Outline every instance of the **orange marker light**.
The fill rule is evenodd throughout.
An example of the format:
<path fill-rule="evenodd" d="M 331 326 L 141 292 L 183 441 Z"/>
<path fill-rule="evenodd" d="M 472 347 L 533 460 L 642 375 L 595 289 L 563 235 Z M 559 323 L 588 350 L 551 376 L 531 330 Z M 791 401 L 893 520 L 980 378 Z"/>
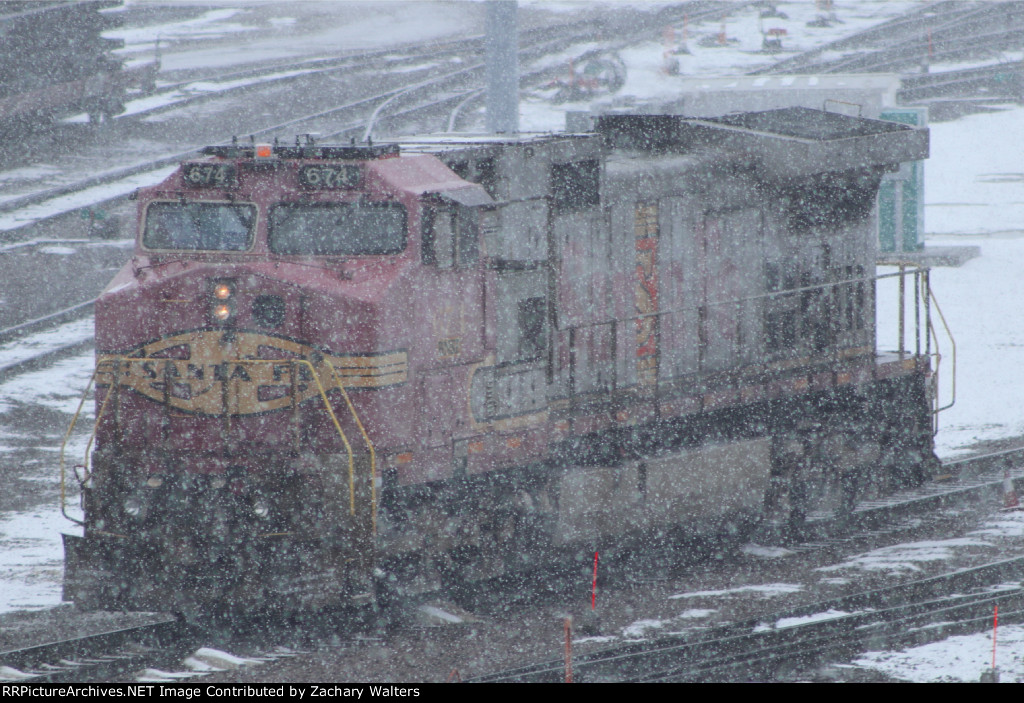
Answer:
<path fill-rule="evenodd" d="M 231 290 L 230 286 L 224 283 L 219 283 L 214 287 L 213 294 L 216 299 L 221 300 L 227 300 L 231 295 Z"/>

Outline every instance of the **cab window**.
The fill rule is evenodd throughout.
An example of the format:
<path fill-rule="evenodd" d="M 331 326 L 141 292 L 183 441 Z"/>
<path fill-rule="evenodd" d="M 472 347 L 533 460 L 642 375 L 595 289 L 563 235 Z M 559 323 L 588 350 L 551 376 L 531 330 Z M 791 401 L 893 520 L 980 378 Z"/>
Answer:
<path fill-rule="evenodd" d="M 241 251 L 249 249 L 252 245 L 256 210 L 255 205 L 217 202 L 153 202 L 147 207 L 143 237 L 143 244 L 147 249 L 213 251 Z"/>
<path fill-rule="evenodd" d="M 448 208 L 426 208 L 424 216 L 423 241 L 422 255 L 423 263 L 445 269 L 453 267 L 455 260 L 455 222 L 454 213 Z"/>
<path fill-rule="evenodd" d="M 334 203 L 290 203 L 277 205 L 270 209 L 268 239 L 270 250 L 278 254 L 329 256 L 382 255 L 399 253 L 406 248 L 406 211 L 401 205 L 391 202 L 376 203 L 366 202 Z"/>
<path fill-rule="evenodd" d="M 464 268 L 472 266 L 479 257 L 477 214 L 472 208 L 438 206 L 425 208 L 423 219 L 423 236 L 422 259 L 424 264 L 431 265 L 444 269 L 455 267 Z"/>

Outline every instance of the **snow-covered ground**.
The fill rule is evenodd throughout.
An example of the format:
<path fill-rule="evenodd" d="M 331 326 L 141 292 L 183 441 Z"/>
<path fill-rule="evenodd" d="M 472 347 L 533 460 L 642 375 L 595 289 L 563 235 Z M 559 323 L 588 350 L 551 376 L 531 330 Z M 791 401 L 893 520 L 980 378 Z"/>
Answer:
<path fill-rule="evenodd" d="M 211 69 L 269 61 L 337 56 L 348 52 L 411 44 L 427 44 L 433 41 L 482 31 L 482 8 L 477 3 L 396 1 L 375 2 L 307 0 L 299 3 L 241 0 L 203 3 L 212 7 L 197 17 L 137 27 L 124 27 L 106 32 L 105 36 L 122 39 L 126 45 L 120 52 L 131 58 L 151 58 L 159 40 L 162 71 L 190 70 L 201 67 Z M 143 5 L 147 0 L 129 0 L 128 5 Z"/>
<path fill-rule="evenodd" d="M 877 670 L 899 679 L 912 682 L 978 682 L 982 672 L 991 667 L 993 660 L 993 632 L 958 636 L 901 651 L 885 652 L 867 652 L 853 663 L 858 666 Z M 996 630 L 995 663 L 1002 683 L 1024 682 L 1024 658 L 1020 657 L 1024 649 L 1024 625 L 1003 625 Z"/>
<path fill-rule="evenodd" d="M 958 268 L 935 268 L 932 273 L 932 285 L 956 341 L 956 405 L 941 415 L 937 444 L 940 455 L 949 456 L 978 440 L 992 440 L 1024 435 L 1024 404 L 1019 402 L 1024 377 L 1017 370 L 1024 368 L 1024 322 L 1019 301 L 1024 300 L 1024 284 L 1019 273 L 1024 269 L 1024 145 L 1024 108 L 1019 107 L 993 114 L 975 115 L 931 126 L 931 156 L 925 166 L 926 197 L 925 202 L 926 246 L 968 244 L 980 247 L 982 255 Z M 941 385 L 947 392 L 952 385 L 947 375 Z M 947 345 L 945 365 L 949 369 L 951 359 Z"/>
<path fill-rule="evenodd" d="M 1017 402 L 1024 387 L 1024 315 L 1021 309 L 1024 258 L 1024 107 L 932 125 L 932 155 L 926 167 L 926 224 L 928 245 L 972 244 L 981 248 L 981 256 L 957 269 L 935 269 L 931 282 L 957 342 L 956 405 L 943 414 L 937 441 L 940 456 L 953 456 L 975 442 L 1024 435 L 1024 404 Z M 273 58 L 330 55 L 339 47 L 385 46 L 475 31 L 478 14 L 465 12 L 461 3 L 345 3 L 353 19 L 311 36 L 297 30 L 302 26 L 296 4 L 231 2 L 191 20 L 123 32 L 127 51 L 145 52 L 162 36 L 165 69 L 242 64 Z M 810 0 L 776 3 L 791 19 L 785 22 L 759 23 L 755 14 L 738 15 L 724 23 L 728 46 L 702 47 L 700 39 L 721 32 L 721 25 L 687 26 L 689 56 L 681 57 L 686 74 L 735 73 L 765 62 L 759 50 L 762 28 L 786 26 L 786 49 L 806 49 L 922 4 L 910 1 L 868 0 L 835 3 L 843 24 L 812 31 L 804 25 L 818 13 Z M 60 531 L 72 528 L 53 504 L 22 513 L 0 513 L 0 611 L 51 607 L 60 602 L 61 558 Z M 856 663 L 911 680 L 975 680 L 991 659 L 991 634 L 957 638 L 900 653 L 867 653 Z M 1011 516 L 995 519 L 969 538 L 897 546 L 852 558 L 819 575 L 822 582 L 844 583 L 842 575 L 864 570 L 909 571 L 922 562 L 949 558 L 960 549 L 991 548 L 986 540 L 1024 535 L 1024 521 Z M 0 413 L 29 400 L 70 413 L 88 379 L 79 371 L 90 366 L 88 353 L 57 367 L 0 385 Z M 630 70 L 625 91 L 643 99 L 672 91 L 672 79 L 661 72 L 663 47 L 661 37 L 621 52 Z M 524 96 L 521 128 L 553 131 L 563 127 L 565 110 L 586 108 L 578 104 L 553 106 L 536 96 Z M 1000 661 L 1004 681 L 1024 678 L 1024 628 L 1012 626 L 999 629 Z M 715 608 L 684 608 L 670 621 L 641 619 L 620 633 L 623 638 L 644 637 L 697 623 L 715 612 Z M 768 584 L 673 596 L 683 605 L 693 598 L 769 597 L 802 588 L 800 584 Z M 144 185 L 135 179 L 129 184 L 93 189 L 85 199 L 98 202 Z M 32 216 L 43 217 L 87 204 L 80 199 L 43 203 Z M 32 481 L 55 482 L 56 450 L 51 462 L 32 467 Z M 188 41 L 243 34 L 247 41 L 219 45 L 214 51 Z M 18 433 L 0 417 L 0 452 L 7 453 Z M 575 12 L 578 3 L 523 3 L 554 12 Z M 747 553 L 764 558 L 784 558 L 788 554 L 751 546 Z M 74 441 L 71 456 L 84 454 L 84 440 Z M 152 183 L 164 178 L 164 172 L 148 175 Z M 943 392 L 952 389 L 948 378 L 943 377 Z M 18 225 L 0 219 L 0 229 Z M 258 9 L 262 24 L 252 20 Z"/>
<path fill-rule="evenodd" d="M 63 573 L 63 551 L 60 532 L 81 534 L 79 529 L 62 516 L 57 500 L 52 503 L 39 505 L 25 512 L 0 512 L 0 612 L 47 608 L 60 604 Z M 86 352 L 62 361 L 48 369 L 20 375 L 0 385 L 0 414 L 6 414 L 26 403 L 35 403 L 61 412 L 69 418 L 76 412 L 83 391 L 89 382 L 93 357 L 92 352 Z M 22 478 L 46 488 L 47 495 L 54 495 L 53 486 L 59 479 L 57 468 L 62 437 L 48 434 L 44 439 L 50 446 L 38 448 L 51 452 L 50 461 L 31 460 L 31 465 L 23 468 Z M 24 446 L 21 434 L 0 419 L 0 457 L 12 454 Z M 87 437 L 79 433 L 70 438 L 66 450 L 68 470 L 85 458 Z M 67 514 L 81 518 L 76 495 L 69 499 Z M 90 424 L 88 406 L 86 402 L 86 416 L 82 422 L 86 427 Z"/>

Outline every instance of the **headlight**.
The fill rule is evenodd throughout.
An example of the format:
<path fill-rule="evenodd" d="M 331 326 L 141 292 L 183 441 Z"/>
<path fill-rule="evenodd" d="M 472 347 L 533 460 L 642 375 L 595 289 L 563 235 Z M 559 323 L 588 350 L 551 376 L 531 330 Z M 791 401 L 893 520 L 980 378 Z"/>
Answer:
<path fill-rule="evenodd" d="M 252 507 L 253 512 L 258 519 L 266 519 L 269 515 L 270 509 L 268 504 L 263 499 L 258 499 L 253 502 Z"/>
<path fill-rule="evenodd" d="M 214 324 L 231 324 L 235 316 L 235 302 L 236 282 L 232 279 L 211 280 L 208 287 L 209 303 L 208 311 L 210 322 Z"/>
<path fill-rule="evenodd" d="M 221 322 L 227 321 L 231 317 L 232 311 L 231 306 L 227 304 L 215 304 L 212 309 L 213 318 L 218 321 Z"/>

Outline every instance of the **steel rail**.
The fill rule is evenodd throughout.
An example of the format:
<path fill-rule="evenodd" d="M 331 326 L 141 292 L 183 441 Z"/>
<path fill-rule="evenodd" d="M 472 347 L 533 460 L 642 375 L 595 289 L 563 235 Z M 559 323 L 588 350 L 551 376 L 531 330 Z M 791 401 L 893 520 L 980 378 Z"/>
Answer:
<path fill-rule="evenodd" d="M 179 89 L 195 83 L 233 80 L 313 67 L 321 67 L 328 70 L 350 67 L 351 65 L 384 59 L 390 65 L 433 59 L 449 54 L 484 51 L 485 36 L 481 34 L 454 39 L 428 42 L 426 50 L 421 43 L 410 43 L 337 56 L 286 61 L 281 63 L 267 63 L 245 69 L 194 77 L 173 82 L 162 83 L 159 87 L 163 91 Z M 520 32 L 520 37 L 528 42 L 548 40 L 551 36 L 566 32 L 575 33 L 587 30 L 594 22 L 590 20 L 580 20 L 556 25 L 531 28 Z"/>
<path fill-rule="evenodd" d="M 1019 47 L 1021 29 L 1024 24 L 1024 2 L 968 4 L 946 2 L 925 7 L 890 21 L 755 71 L 750 74 L 865 72 L 898 71 L 912 65 L 962 59 L 967 54 L 988 54 L 1010 42 Z M 904 73 L 897 95 L 899 104 L 920 104 L 931 101 L 957 101 L 977 96 L 992 101 L 1019 100 L 1024 82 L 1024 70 L 1015 62 L 1008 62 L 1001 58 L 991 65 L 931 73 Z M 855 47 L 869 47 L 865 50 L 832 59 L 821 58 L 827 53 Z M 880 41 L 885 45 L 871 49 L 871 43 Z"/>
<path fill-rule="evenodd" d="M 141 668 L 180 665 L 181 657 L 195 641 L 192 630 L 179 619 L 166 618 L 154 623 L 67 639 L 0 653 L 0 666 L 9 667 L 15 671 L 1 676 L 8 683 L 28 684 L 43 683 L 69 683 L 87 681 L 109 680 L 129 676 Z"/>
<path fill-rule="evenodd" d="M 108 184 L 177 164 L 184 159 L 194 157 L 204 144 L 194 146 L 145 162 L 112 169 L 68 184 L 31 193 L 0 202 L 0 213 L 8 213 L 89 188 Z M 447 83 L 472 79 L 474 73 L 482 73 L 485 64 L 481 63 L 437 76 L 432 79 L 387 91 L 328 109 L 248 132 L 253 137 L 270 134 L 299 124 L 333 116 L 365 106 L 393 100 L 399 94 L 409 94 L 411 90 L 436 90 Z M 557 31 L 548 30 L 555 38 L 538 35 L 542 39 L 535 45 L 523 47 L 520 52 L 523 61 L 556 49 L 563 50 L 568 39 Z M 754 2 L 746 2 L 738 4 L 715 4 L 695 15 L 696 19 L 710 19 Z M 596 22 L 583 21 L 564 26 L 575 32 L 592 29 Z M 683 15 L 691 5 L 701 5 L 701 3 L 686 3 L 668 14 L 661 12 L 667 18 Z M 331 134 L 347 134 L 356 127 L 349 125 Z M 550 74 L 549 70 L 527 75 L 527 78 Z M 11 229 L 5 234 L 0 234 L 0 238 L 10 239 Z M 607 49 L 585 53 L 582 58 Z M 227 142 L 232 136 L 228 135 L 218 141 Z M 418 109 L 433 107 L 432 102 Z M 635 39 L 643 35 L 638 29 Z M 113 196 L 112 200 L 122 196 Z"/>
<path fill-rule="evenodd" d="M 184 159 L 194 157 L 205 144 L 201 144 L 154 159 L 123 167 L 116 167 L 74 182 L 8 199 L 0 202 L 0 213 L 9 213 L 56 198 L 101 185 L 107 185 L 128 178 L 177 164 Z M 389 101 L 399 94 L 407 93 L 413 88 L 421 90 L 436 89 L 448 82 L 468 78 L 474 72 L 482 72 L 484 64 L 480 63 L 437 76 L 431 79 L 386 91 L 318 112 L 302 116 L 247 132 L 252 137 L 270 134 L 300 124 L 332 116 L 384 101 Z M 521 53 L 524 57 L 565 46 L 566 37 L 558 35 L 559 28 L 537 33 L 543 41 L 522 48 Z M 579 31 L 594 24 L 581 22 L 565 25 L 573 31 Z M 228 142 L 233 135 L 227 135 L 213 141 Z M 17 230 L 10 230 L 4 234 L 0 234 L 0 239 L 10 239 L 9 233 Z M 547 34 L 556 34 L 555 38 L 549 38 Z M 110 199 L 117 199 L 122 196 L 115 196 Z"/>
<path fill-rule="evenodd" d="M 397 58 L 382 66 L 377 62 L 400 51 L 413 48 L 413 46 L 372 51 L 354 56 L 331 59 L 318 59 L 280 64 L 229 73 L 212 77 L 198 78 L 160 86 L 160 91 L 149 95 L 170 94 L 194 84 L 205 82 L 210 83 L 267 76 L 268 80 L 195 94 L 172 103 L 129 115 L 122 115 L 120 119 L 133 118 L 139 115 L 153 115 L 210 100 L 217 99 L 230 94 L 258 89 L 271 83 L 288 81 L 300 76 L 325 75 L 339 71 L 367 70 L 386 72 L 394 66 L 432 60 L 439 60 L 466 52 L 479 53 L 483 48 L 483 37 L 474 37 L 469 39 L 430 45 L 430 50 Z M 543 41 L 550 44 L 567 41 L 565 36 L 557 36 L 559 32 L 569 31 L 584 23 L 570 23 L 550 28 L 525 32 L 528 42 Z M 528 43 L 524 51 L 536 51 L 538 47 L 532 43 Z M 555 34 L 557 38 L 547 39 L 547 34 Z M 291 73 L 275 77 L 279 73 L 284 74 Z"/>
<path fill-rule="evenodd" d="M 56 312 L 18 324 L 0 331 L 0 344 L 4 344 L 26 336 L 51 329 L 66 322 L 82 318 L 91 313 L 96 299 L 94 298 Z"/>
<path fill-rule="evenodd" d="M 455 101 L 459 102 L 449 111 L 446 126 L 442 131 L 451 132 L 460 112 L 468 103 L 484 99 L 486 90 L 470 88 L 448 96 L 433 98 L 426 102 L 381 116 L 383 109 L 400 98 L 410 96 L 427 85 L 417 85 L 389 97 L 377 107 L 367 123 L 352 123 L 321 136 L 326 139 L 344 137 L 356 132 L 361 132 L 361 139 L 365 141 L 370 138 L 373 128 L 378 121 L 388 121 L 441 107 Z M 601 55 L 618 51 L 636 41 L 646 33 L 646 25 L 643 30 L 639 30 L 611 45 L 587 50 L 575 56 L 571 61 L 580 62 Z M 520 76 L 520 88 L 524 89 L 561 74 L 561 65 L 530 71 Z M 698 21 L 716 19 L 742 6 L 756 4 L 756 0 L 724 6 L 712 3 L 712 7 L 700 11 L 691 17 L 691 21 Z M 550 46 L 542 45 L 520 51 L 520 60 L 526 62 L 533 54 L 544 55 Z M 677 8 L 668 13 L 663 12 L 663 21 L 679 20 L 688 6 Z M 464 68 L 465 72 L 485 70 L 485 63 Z M 563 39 L 557 39 L 550 42 L 551 48 L 564 49 Z"/>
<path fill-rule="evenodd" d="M 53 330 L 64 324 L 87 317 L 93 311 L 95 298 L 51 314 L 28 321 L 0 331 L 0 345 L 8 344 L 29 336 Z M 0 383 L 21 374 L 41 369 L 57 360 L 87 349 L 93 342 L 92 337 L 70 343 L 66 343 L 42 353 L 31 355 L 8 363 L 0 364 Z"/>
<path fill-rule="evenodd" d="M 991 43 L 1008 39 L 1019 40 L 1024 21 L 1020 21 L 1015 25 L 989 32 L 958 36 L 953 40 L 944 42 L 938 48 L 939 40 L 933 40 L 932 50 L 928 51 L 929 41 L 923 40 L 908 42 L 902 46 L 849 57 L 839 61 L 821 64 L 819 73 L 869 73 L 893 71 L 909 65 L 914 66 L 939 62 L 943 60 L 963 60 L 966 55 L 973 54 L 992 55 Z"/>
<path fill-rule="evenodd" d="M 822 65 L 828 63 L 820 58 L 824 54 L 858 46 L 867 46 L 880 39 L 884 42 L 888 38 L 896 31 L 908 26 L 912 28 L 913 38 L 920 39 L 922 28 L 934 30 L 933 22 L 941 28 L 948 26 L 954 26 L 965 18 L 987 10 L 986 4 L 971 4 L 965 7 L 963 2 L 950 1 L 929 5 L 888 21 L 807 51 L 751 72 L 752 75 L 791 73 L 814 73 Z"/>
<path fill-rule="evenodd" d="M 572 663 L 575 681 L 721 680 L 738 672 L 745 676 L 756 670 L 760 676 L 782 661 L 816 658 L 819 654 L 854 652 L 865 643 L 917 641 L 942 638 L 957 624 L 947 625 L 946 629 L 924 627 L 936 618 L 955 617 L 972 631 L 992 613 L 991 605 L 1010 603 L 1014 609 L 1005 611 L 1009 619 L 1024 619 L 1024 591 L 1018 583 L 1024 574 L 1024 556 L 839 598 L 816 602 L 704 631 L 700 634 L 663 637 L 651 641 L 626 643 L 578 657 Z M 563 660 L 552 660 L 473 678 L 468 682 L 552 682 L 561 680 L 565 669 Z M 795 618 L 807 618 L 832 611 L 842 616 L 779 627 L 776 623 Z M 960 595 L 962 589 L 982 589 L 1014 579 L 1018 585 L 1001 590 Z"/>
<path fill-rule="evenodd" d="M 313 58 L 303 60 L 278 63 L 270 63 L 245 69 L 203 76 L 198 76 L 173 82 L 162 83 L 158 86 L 161 92 L 170 92 L 197 83 L 226 81 L 257 77 L 288 71 L 302 70 L 308 68 L 318 68 L 330 71 L 351 67 L 362 63 L 384 59 L 406 51 L 414 52 L 388 62 L 394 64 L 432 59 L 447 52 L 474 51 L 481 50 L 473 44 L 482 44 L 482 37 L 469 37 L 464 39 L 431 44 L 429 50 L 417 53 L 422 46 L 414 44 L 373 50 L 335 57 Z"/>
<path fill-rule="evenodd" d="M 635 676 L 627 676 L 626 681 L 645 682 L 688 682 L 703 681 L 774 680 L 779 670 L 807 670 L 827 662 L 855 655 L 868 649 L 892 649 L 910 644 L 920 645 L 956 634 L 978 631 L 991 623 L 994 606 L 1000 606 L 1003 623 L 1019 622 L 1024 614 L 1024 590 L 1019 588 L 1012 591 L 952 597 L 925 603 L 894 607 L 872 613 L 854 614 L 805 625 L 798 625 L 741 638 L 715 646 L 702 645 L 699 658 L 689 664 L 672 666 L 657 672 L 641 671 Z"/>

